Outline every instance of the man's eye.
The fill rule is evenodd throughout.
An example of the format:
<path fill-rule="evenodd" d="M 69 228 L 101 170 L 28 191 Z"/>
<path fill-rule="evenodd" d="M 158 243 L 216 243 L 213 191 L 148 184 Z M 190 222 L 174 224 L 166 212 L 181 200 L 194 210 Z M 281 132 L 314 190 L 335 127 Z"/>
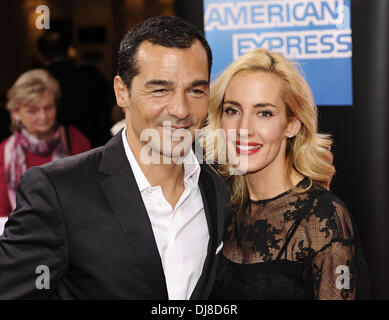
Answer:
<path fill-rule="evenodd" d="M 165 94 L 169 91 L 167 89 L 163 88 L 159 89 L 157 89 L 152 91 L 152 93 L 151 91 L 152 95 L 157 96 L 162 96 L 167 95 Z"/>
<path fill-rule="evenodd" d="M 188 93 L 190 93 L 188 94 L 194 97 L 201 97 L 203 96 L 205 92 L 202 90 L 194 88 L 195 89 L 190 89 Z"/>

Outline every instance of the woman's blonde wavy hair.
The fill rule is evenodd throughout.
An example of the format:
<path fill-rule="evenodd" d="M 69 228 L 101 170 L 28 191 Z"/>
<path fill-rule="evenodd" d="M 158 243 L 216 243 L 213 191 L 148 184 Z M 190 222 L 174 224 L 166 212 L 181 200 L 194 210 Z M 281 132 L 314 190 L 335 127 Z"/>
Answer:
<path fill-rule="evenodd" d="M 290 187 L 297 192 L 303 192 L 309 189 L 314 181 L 328 189 L 335 170 L 333 163 L 333 155 L 331 151 L 332 140 L 329 134 L 318 133 L 317 115 L 317 108 L 314 103 L 311 91 L 307 83 L 298 70 L 296 64 L 277 54 L 264 49 L 256 49 L 242 56 L 233 62 L 211 85 L 210 105 L 207 125 L 204 129 L 202 144 L 205 151 L 205 160 L 209 163 L 218 163 L 218 172 L 229 180 L 231 187 L 231 206 L 242 207 L 248 198 L 248 192 L 245 180 L 243 175 L 230 175 L 231 164 L 221 164 L 218 158 L 222 151 L 226 155 L 224 142 L 219 144 L 220 138 L 221 119 L 223 114 L 223 101 L 226 90 L 233 76 L 241 71 L 252 72 L 264 72 L 276 75 L 283 80 L 282 98 L 286 106 L 286 111 L 288 119 L 295 117 L 301 122 L 301 127 L 296 136 L 287 139 L 286 156 L 287 169 L 286 176 Z M 291 177 L 292 169 L 310 179 L 311 183 L 305 190 L 298 189 L 292 184 Z"/>

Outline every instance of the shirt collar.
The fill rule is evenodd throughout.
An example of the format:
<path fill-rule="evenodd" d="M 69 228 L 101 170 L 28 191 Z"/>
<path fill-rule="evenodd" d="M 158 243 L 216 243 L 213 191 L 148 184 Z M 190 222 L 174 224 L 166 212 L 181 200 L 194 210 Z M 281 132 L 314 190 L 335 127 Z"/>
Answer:
<path fill-rule="evenodd" d="M 201 168 L 197 159 L 192 149 L 186 154 L 186 155 L 183 160 L 184 172 L 184 182 L 189 182 L 187 181 L 192 180 L 193 185 L 196 184 L 197 186 L 201 169 Z"/>
<path fill-rule="evenodd" d="M 122 139 L 125 151 L 127 157 L 131 167 L 140 192 L 145 190 L 150 187 L 151 189 L 151 185 L 140 167 L 128 143 L 126 136 L 126 128 L 124 128 L 122 132 Z M 185 155 L 183 160 L 184 172 L 184 183 L 191 181 L 193 186 L 198 184 L 201 168 L 197 159 L 192 149 Z"/>
<path fill-rule="evenodd" d="M 126 128 L 124 128 L 122 132 L 122 139 L 126 155 L 130 164 L 132 170 L 140 192 L 144 191 L 146 189 L 151 186 L 149 182 L 143 172 L 134 156 L 134 155 L 128 143 L 126 136 Z"/>

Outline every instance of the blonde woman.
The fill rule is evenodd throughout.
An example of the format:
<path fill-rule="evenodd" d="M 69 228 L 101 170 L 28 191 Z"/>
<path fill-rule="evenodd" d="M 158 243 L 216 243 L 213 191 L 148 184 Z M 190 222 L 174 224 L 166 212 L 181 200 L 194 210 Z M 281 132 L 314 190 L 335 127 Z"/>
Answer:
<path fill-rule="evenodd" d="M 208 129 L 221 129 L 227 143 L 218 146 L 228 146 L 228 150 L 207 150 L 207 161 L 217 161 L 219 173 L 229 181 L 231 192 L 231 208 L 227 222 L 221 260 L 212 296 L 216 299 L 346 299 L 367 298 L 368 292 L 367 269 L 353 220 L 342 201 L 329 191 L 330 183 L 335 171 L 332 161 L 333 157 L 330 149 L 332 141 L 329 136 L 317 133 L 317 111 L 309 87 L 292 62 L 279 55 L 263 49 L 257 49 L 241 57 L 230 65 L 213 84 L 211 89 L 209 122 Z M 209 134 L 205 138 L 212 141 L 215 137 Z M 219 130 L 218 138 L 223 139 Z M 213 145 L 207 140 L 207 146 Z"/>
<path fill-rule="evenodd" d="M 56 120 L 57 108 L 57 102 L 60 96 L 59 84 L 48 72 L 42 69 L 35 69 L 23 73 L 16 81 L 8 93 L 7 109 L 10 111 L 12 123 L 13 134 L 0 144 L 0 235 L 2 231 L 3 225 L 9 214 L 15 207 L 16 188 L 23 173 L 32 166 L 38 166 L 53 160 L 62 158 L 66 156 L 83 152 L 90 149 L 90 143 L 84 135 L 74 127 L 65 128 L 59 125 Z"/>

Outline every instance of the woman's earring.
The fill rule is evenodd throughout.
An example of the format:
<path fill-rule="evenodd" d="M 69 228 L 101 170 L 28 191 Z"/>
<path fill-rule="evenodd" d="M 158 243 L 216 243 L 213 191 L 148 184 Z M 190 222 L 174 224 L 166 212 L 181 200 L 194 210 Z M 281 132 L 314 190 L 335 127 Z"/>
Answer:
<path fill-rule="evenodd" d="M 20 127 L 21 122 L 20 121 L 20 117 L 19 116 L 15 116 L 14 120 L 15 122 L 15 127 L 18 128 Z"/>

